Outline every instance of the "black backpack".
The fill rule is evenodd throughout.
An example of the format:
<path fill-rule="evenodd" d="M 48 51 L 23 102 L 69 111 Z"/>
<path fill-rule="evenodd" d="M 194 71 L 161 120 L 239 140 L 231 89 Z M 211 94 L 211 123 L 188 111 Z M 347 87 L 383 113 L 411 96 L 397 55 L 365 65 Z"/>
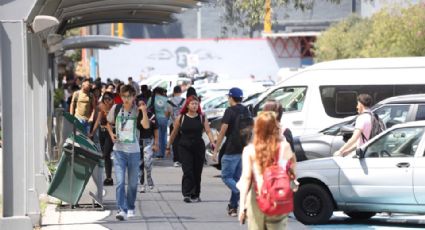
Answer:
<path fill-rule="evenodd" d="M 370 115 L 372 120 L 371 123 L 372 124 L 371 131 L 369 138 L 368 140 L 364 135 L 363 132 L 361 134 L 364 142 L 368 141 L 382 132 L 386 129 L 386 125 L 385 124 L 382 120 L 376 113 L 372 112 L 364 112 Z"/>
<path fill-rule="evenodd" d="M 232 144 L 243 149 L 250 141 L 252 137 L 252 133 L 254 122 L 254 121 L 248 109 L 245 107 L 241 110 L 235 106 L 234 111 L 237 114 L 236 117 L 231 135 L 230 136 L 230 140 Z"/>

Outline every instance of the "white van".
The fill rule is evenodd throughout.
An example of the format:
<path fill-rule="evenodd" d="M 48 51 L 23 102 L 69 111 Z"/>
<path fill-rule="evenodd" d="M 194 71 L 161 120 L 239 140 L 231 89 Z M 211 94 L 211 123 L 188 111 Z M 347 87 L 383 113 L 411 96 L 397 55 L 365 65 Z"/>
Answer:
<path fill-rule="evenodd" d="M 345 117 L 356 114 L 357 96 L 362 93 L 369 93 L 373 98 L 375 103 L 389 97 L 408 94 L 425 93 L 425 57 L 410 57 L 406 58 L 371 58 L 339 60 L 319 63 L 305 69 L 285 80 L 261 97 L 253 109 L 254 114 L 262 110 L 267 99 L 271 98 L 280 102 L 285 109 L 281 121 L 282 126 L 290 128 L 294 135 L 299 135 L 315 133 L 335 123 Z"/>

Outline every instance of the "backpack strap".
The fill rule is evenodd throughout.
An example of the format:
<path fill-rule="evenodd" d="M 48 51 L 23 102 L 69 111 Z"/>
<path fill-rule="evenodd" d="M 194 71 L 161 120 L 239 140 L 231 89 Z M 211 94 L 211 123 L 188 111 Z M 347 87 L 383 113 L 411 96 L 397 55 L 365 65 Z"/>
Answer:
<path fill-rule="evenodd" d="M 74 111 L 71 111 L 75 114 L 76 109 L 79 96 L 79 94 L 80 90 L 76 91 L 74 94 L 74 98 L 72 102 L 74 106 L 73 107 Z"/>
<path fill-rule="evenodd" d="M 184 98 L 181 98 L 181 100 L 179 104 L 178 105 L 180 108 L 182 106 L 185 100 Z"/>
<path fill-rule="evenodd" d="M 374 115 L 373 113 L 369 111 L 366 111 L 361 114 L 359 115 L 365 114 L 369 114 L 371 118 L 371 127 L 372 125 L 371 130 L 372 133 L 373 125 Z M 361 136 L 364 143 L 368 141 L 369 139 L 365 137 L 365 134 L 364 136 L 363 131 L 361 131 Z"/>
<path fill-rule="evenodd" d="M 114 112 L 114 122 L 115 122 L 119 112 L 120 112 L 121 109 L 123 105 L 121 104 L 116 104 Z"/>

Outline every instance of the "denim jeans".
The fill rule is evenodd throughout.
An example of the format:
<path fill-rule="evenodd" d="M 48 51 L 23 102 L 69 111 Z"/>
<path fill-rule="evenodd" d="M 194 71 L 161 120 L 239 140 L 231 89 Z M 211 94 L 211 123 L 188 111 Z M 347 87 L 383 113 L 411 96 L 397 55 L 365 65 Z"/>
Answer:
<path fill-rule="evenodd" d="M 221 174 L 223 182 L 229 187 L 231 191 L 230 204 L 231 208 L 238 208 L 239 197 L 240 195 L 238 188 L 237 189 L 236 184 L 239 180 L 241 176 L 242 170 L 241 154 L 224 154 L 221 160 Z"/>
<path fill-rule="evenodd" d="M 90 128 L 91 128 L 89 123 L 88 120 L 84 120 L 84 119 L 77 118 L 84 128 L 84 129 L 86 133 L 85 132 L 86 136 L 89 132 L 90 134 Z"/>
<path fill-rule="evenodd" d="M 135 202 L 137 193 L 138 179 L 139 170 L 140 152 L 130 153 L 119 151 L 114 151 L 114 163 L 116 179 L 117 182 L 116 187 L 116 194 L 117 206 L 119 210 L 126 212 L 129 210 L 135 210 Z M 125 174 L 128 167 L 128 182 L 127 195 L 125 189 Z"/>
<path fill-rule="evenodd" d="M 155 156 L 157 157 L 161 157 L 161 158 L 165 156 L 166 145 L 167 143 L 167 138 L 168 118 L 164 117 L 157 117 L 158 134 L 159 138 L 159 152 L 157 152 Z"/>

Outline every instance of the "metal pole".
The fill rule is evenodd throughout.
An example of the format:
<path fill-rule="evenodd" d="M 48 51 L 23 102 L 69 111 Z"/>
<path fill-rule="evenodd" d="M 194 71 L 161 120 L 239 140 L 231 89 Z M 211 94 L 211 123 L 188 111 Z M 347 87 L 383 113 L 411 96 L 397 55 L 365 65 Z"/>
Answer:
<path fill-rule="evenodd" d="M 73 123 L 73 136 L 72 145 L 71 158 L 71 162 L 70 185 L 69 194 L 70 200 L 70 208 L 73 209 L 74 207 L 74 205 L 72 203 L 72 193 L 73 183 L 74 165 L 74 161 L 75 147 L 76 133 L 76 129 L 75 120 Z"/>
<path fill-rule="evenodd" d="M 197 38 L 200 39 L 202 38 L 202 24 L 201 11 L 201 7 L 199 7 L 197 11 Z"/>
<path fill-rule="evenodd" d="M 270 33 L 272 32 L 271 15 L 271 0 L 266 0 L 265 3 L 265 9 L 264 26 L 264 33 Z"/>

